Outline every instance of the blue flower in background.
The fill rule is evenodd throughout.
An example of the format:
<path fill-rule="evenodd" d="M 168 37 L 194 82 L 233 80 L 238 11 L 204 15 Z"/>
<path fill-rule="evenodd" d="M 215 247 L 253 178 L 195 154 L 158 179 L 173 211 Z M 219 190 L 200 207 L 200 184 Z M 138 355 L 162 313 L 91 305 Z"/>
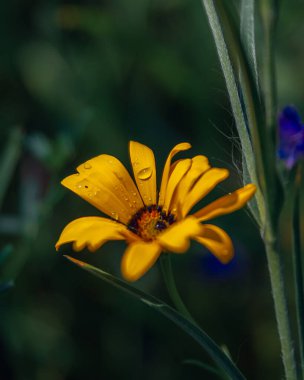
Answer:
<path fill-rule="evenodd" d="M 282 111 L 280 115 L 278 120 L 279 126 L 279 147 L 278 152 L 279 158 L 283 160 L 285 165 L 287 169 L 291 169 L 301 157 L 304 157 L 304 126 L 301 122 L 300 117 L 295 107 L 291 106 L 286 106 Z"/>

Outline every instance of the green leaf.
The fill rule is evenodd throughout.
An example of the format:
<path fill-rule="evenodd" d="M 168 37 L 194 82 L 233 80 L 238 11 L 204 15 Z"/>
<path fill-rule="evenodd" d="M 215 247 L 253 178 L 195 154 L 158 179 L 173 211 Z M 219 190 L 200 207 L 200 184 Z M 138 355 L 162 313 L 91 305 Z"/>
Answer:
<path fill-rule="evenodd" d="M 250 65 L 255 78 L 257 90 L 259 88 L 257 64 L 255 42 L 255 7 L 254 0 L 241 0 L 240 26 L 240 32 L 241 38 L 247 57 L 248 61 Z"/>
<path fill-rule="evenodd" d="M 134 287 L 122 280 L 89 264 L 73 258 L 69 256 L 64 256 L 69 260 L 83 269 L 140 300 L 149 306 L 162 314 L 182 329 L 190 336 L 199 343 L 223 371 L 225 371 L 227 375 L 230 379 L 237 380 L 246 379 L 235 365 L 220 348 L 202 329 L 192 322 L 191 322 L 174 309 L 167 304 L 153 296 L 150 295 Z"/>
<path fill-rule="evenodd" d="M 259 225 L 262 225 L 265 218 L 265 210 L 264 199 L 261 192 L 260 185 L 263 189 L 264 170 L 260 153 L 260 143 L 259 132 L 256 118 L 255 105 L 253 101 L 252 87 L 250 83 L 245 61 L 238 40 L 233 32 L 229 18 L 222 3 L 216 0 L 202 0 L 214 39 L 219 59 L 222 69 L 228 92 L 232 110 L 239 136 L 242 148 L 243 168 L 244 177 L 250 178 L 251 182 L 257 185 L 258 189 L 256 195 L 258 210 L 255 210 L 255 217 Z M 229 49 L 226 41 L 229 41 Z M 255 157 L 259 160 L 256 162 Z M 226 27 L 224 30 L 224 23 Z"/>

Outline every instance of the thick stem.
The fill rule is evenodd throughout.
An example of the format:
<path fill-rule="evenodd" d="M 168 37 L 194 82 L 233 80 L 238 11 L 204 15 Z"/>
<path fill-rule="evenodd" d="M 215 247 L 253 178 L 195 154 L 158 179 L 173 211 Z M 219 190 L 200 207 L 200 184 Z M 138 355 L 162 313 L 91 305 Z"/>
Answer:
<path fill-rule="evenodd" d="M 292 343 L 286 298 L 284 281 L 281 264 L 281 259 L 277 247 L 277 243 L 271 231 L 271 228 L 266 227 L 265 244 L 272 291 L 272 296 L 273 296 L 275 312 L 277 323 L 279 336 L 281 344 L 281 348 L 283 363 L 285 371 L 286 380 L 297 380 L 293 343 Z"/>

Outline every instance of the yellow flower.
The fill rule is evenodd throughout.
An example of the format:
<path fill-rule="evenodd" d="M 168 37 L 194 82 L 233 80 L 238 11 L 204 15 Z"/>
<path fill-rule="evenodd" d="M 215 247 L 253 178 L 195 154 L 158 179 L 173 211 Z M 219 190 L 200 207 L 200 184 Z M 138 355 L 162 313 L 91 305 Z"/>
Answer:
<path fill-rule="evenodd" d="M 89 160 L 77 168 L 78 173 L 66 177 L 61 183 L 111 218 L 97 217 L 85 217 L 74 220 L 65 227 L 56 245 L 57 251 L 62 244 L 73 242 L 73 250 L 79 251 L 86 247 L 91 251 L 98 250 L 107 240 L 126 240 L 129 244 L 122 258 L 121 269 L 123 277 L 129 281 L 135 281 L 145 274 L 155 263 L 162 252 L 184 253 L 189 247 L 191 237 L 209 250 L 223 263 L 229 262 L 233 256 L 233 246 L 230 238 L 222 229 L 214 225 L 202 223 L 208 220 L 234 211 L 244 206 L 256 191 L 255 185 L 250 184 L 216 200 L 193 214 L 188 215 L 194 205 L 207 195 L 216 185 L 228 177 L 229 173 L 226 169 L 211 167 L 206 157 L 201 155 L 171 162 L 173 158 L 178 152 L 188 150 L 192 146 L 187 143 L 180 143 L 172 149 L 166 161 L 162 176 L 160 191 L 157 198 L 156 171 L 154 154 L 150 148 L 132 140 L 129 145 L 130 157 L 136 184 L 120 161 L 112 156 L 104 154 Z"/>

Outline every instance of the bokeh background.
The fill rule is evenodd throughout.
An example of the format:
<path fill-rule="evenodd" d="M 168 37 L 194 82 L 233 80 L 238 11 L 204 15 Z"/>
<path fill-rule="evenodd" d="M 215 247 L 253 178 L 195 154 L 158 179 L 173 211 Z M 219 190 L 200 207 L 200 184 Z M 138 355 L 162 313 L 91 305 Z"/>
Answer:
<path fill-rule="evenodd" d="M 210 360 L 194 342 L 176 327 L 145 305 L 76 267 L 55 252 L 54 245 L 63 227 L 70 221 L 81 216 L 99 215 L 95 209 L 60 186 L 60 179 L 73 172 L 78 163 L 102 153 L 111 154 L 119 158 L 130 168 L 128 160 L 128 141 L 132 139 L 149 145 L 155 152 L 160 175 L 167 153 L 177 142 L 188 141 L 193 145 L 192 154 L 206 154 L 212 164 L 228 168 L 231 172 L 230 179 L 218 187 L 213 196 L 219 196 L 240 186 L 240 150 L 223 78 L 206 18 L 199 0 L 77 0 L 73 1 L 37 0 L 29 1 L 14 0 L 0 3 L 0 96 L 1 176 L 0 185 L 0 262 L 1 268 L 0 321 L 0 378 L 10 380 L 147 379 L 212 379 L 216 377 L 200 368 L 186 364 L 184 360 L 195 359 L 211 364 Z M 247 211 L 243 210 L 215 221 L 229 233 L 235 245 L 236 257 L 228 266 L 222 266 L 205 250 L 194 243 L 187 254 L 172 258 L 178 285 L 186 303 L 203 328 L 221 345 L 225 345 L 248 379 L 277 379 L 283 376 L 264 251 L 257 227 Z M 304 113 L 304 44 L 304 1 L 282 2 L 278 28 L 276 59 L 279 106 L 292 102 Z M 88 252 L 72 253 L 70 246 L 63 251 L 120 276 L 119 263 L 125 244 L 116 242 L 108 244 L 94 254 Z M 135 285 L 163 299 L 169 300 L 157 265 Z M 287 247 L 290 240 L 288 209 L 282 221 L 281 244 Z M 286 249 L 286 272 L 290 266 L 289 253 Z M 264 38 L 260 33 L 257 44 Z"/>

